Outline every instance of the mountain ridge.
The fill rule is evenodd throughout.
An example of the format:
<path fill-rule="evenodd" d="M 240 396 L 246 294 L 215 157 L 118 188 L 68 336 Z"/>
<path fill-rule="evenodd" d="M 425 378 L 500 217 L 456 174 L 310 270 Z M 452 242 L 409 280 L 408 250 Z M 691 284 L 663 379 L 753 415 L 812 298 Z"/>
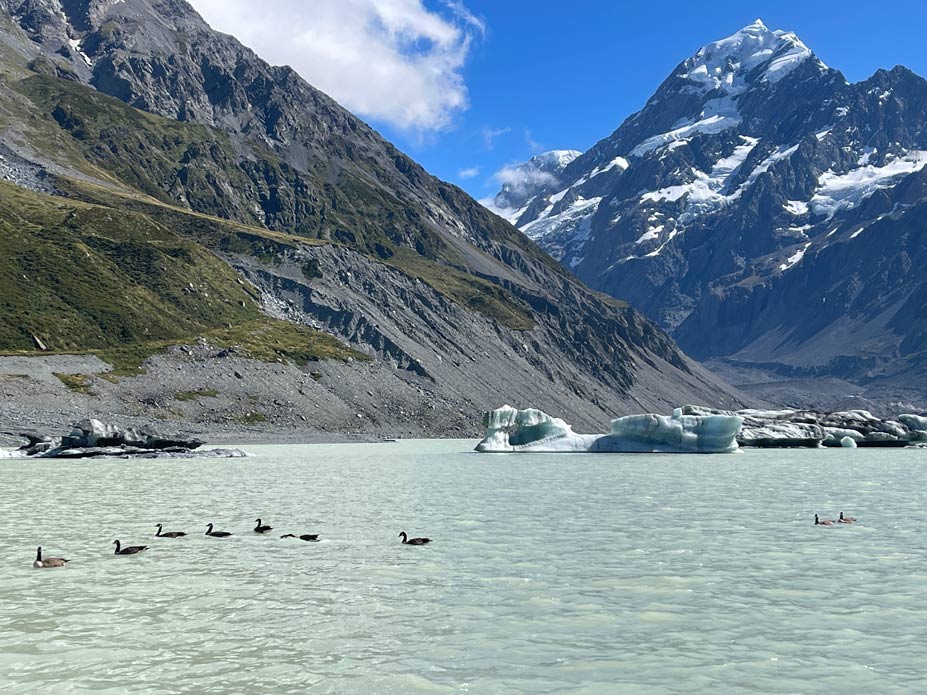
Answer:
<path fill-rule="evenodd" d="M 909 366 L 927 347 L 905 316 L 912 316 L 904 297 L 920 295 L 921 280 L 908 270 L 922 259 L 918 225 L 927 161 L 927 82 L 903 67 L 880 71 L 854 85 L 818 59 L 793 33 L 769 30 L 758 21 L 727 38 L 707 45 L 678 65 L 641 109 L 563 170 L 557 185 L 544 188 L 529 202 L 518 226 L 591 287 L 631 302 L 673 335 L 689 353 L 731 376 L 739 369 L 753 369 L 760 381 L 820 377 L 848 379 L 887 398 L 903 391 L 924 405 L 927 385 Z M 800 398 L 811 399 L 815 386 L 810 386 Z"/>
<path fill-rule="evenodd" d="M 269 66 L 231 37 L 213 32 L 185 1 L 175 0 L 3 0 L 0 145 L 18 165 L 3 176 L 44 196 L 54 192 L 119 214 L 126 210 L 198 244 L 237 272 L 246 284 L 262 315 L 326 333 L 374 361 L 318 367 L 322 382 L 306 381 L 297 364 L 290 376 L 308 392 L 326 382 L 326 370 L 339 372 L 340 402 L 358 407 L 356 426 L 381 427 L 398 422 L 408 428 L 422 407 L 392 407 L 413 397 L 428 404 L 424 433 L 475 432 L 475 413 L 493 406 L 499 395 L 592 422 L 626 410 L 663 410 L 686 399 L 726 404 L 744 400 L 678 351 L 670 339 L 626 305 L 589 291 L 513 228 L 489 213 L 459 189 L 436 179 L 368 127 L 288 69 Z M 147 392 L 160 384 L 142 376 L 119 384 L 142 411 L 166 395 Z M 258 400 L 274 420 L 309 418 L 310 397 L 290 413 L 263 391 Z M 249 401 L 248 385 L 222 377 L 242 409 Z M 170 347 L 147 363 L 158 368 L 187 354 Z M 364 379 L 378 386 L 375 395 L 363 386 Z M 104 383 L 94 382 L 99 393 L 112 391 Z"/>

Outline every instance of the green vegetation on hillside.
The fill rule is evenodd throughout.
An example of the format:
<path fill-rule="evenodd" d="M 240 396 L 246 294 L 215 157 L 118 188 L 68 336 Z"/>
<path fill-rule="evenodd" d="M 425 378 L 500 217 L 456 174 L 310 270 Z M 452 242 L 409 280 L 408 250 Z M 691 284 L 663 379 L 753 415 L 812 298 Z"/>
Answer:
<path fill-rule="evenodd" d="M 70 391 L 84 395 L 97 395 L 90 389 L 90 376 L 83 374 L 76 374 L 54 373 L 54 376 L 58 378 Z"/>
<path fill-rule="evenodd" d="M 528 309 L 499 286 L 468 273 L 454 250 L 449 248 L 417 211 L 419 205 L 400 190 L 388 190 L 352 167 L 343 167 L 333 179 L 327 162 L 316 162 L 319 171 L 299 172 L 288 166 L 262 142 L 250 142 L 251 158 L 237 158 L 225 133 L 214 128 L 166 119 L 136 109 L 78 83 L 39 73 L 18 84 L 48 120 L 70 136 L 66 148 L 56 144 L 57 151 L 82 160 L 79 169 L 105 171 L 113 179 L 142 194 L 105 189 L 81 182 L 62 182 L 62 189 L 74 188 L 83 199 L 122 209 L 126 205 L 160 221 L 183 237 L 191 238 L 215 250 L 249 255 L 272 265 L 285 247 L 294 243 L 340 243 L 420 279 L 459 305 L 483 314 L 519 331 L 535 325 Z M 457 202 L 452 190 L 441 190 L 450 205 Z"/>
<path fill-rule="evenodd" d="M 170 346 L 202 338 L 219 347 L 240 346 L 243 355 L 263 360 L 292 360 L 301 364 L 312 359 L 366 359 L 362 355 L 322 332 L 266 317 L 257 306 L 255 290 L 240 279 L 233 269 L 195 242 L 180 237 L 144 213 L 126 209 L 121 210 L 28 191 L 0 181 L 0 350 L 9 353 L 35 353 L 38 338 L 50 353 L 96 354 L 114 366 L 113 376 L 137 375 L 144 359 Z M 63 380 L 73 391 L 82 386 L 75 379 Z"/>
<path fill-rule="evenodd" d="M 96 206 L 28 191 L 0 181 L 0 350 L 33 350 L 37 336 L 50 351 L 110 347 L 186 337 L 220 326 L 257 320 L 261 315 L 252 295 L 253 290 L 242 283 L 233 270 L 196 243 L 181 238 L 141 213 Z"/>
<path fill-rule="evenodd" d="M 174 396 L 174 400 L 185 402 L 196 401 L 202 398 L 214 398 L 218 396 L 218 390 L 202 388 L 198 389 L 178 392 Z"/>
<path fill-rule="evenodd" d="M 261 224 L 254 211 L 240 204 L 231 193 L 232 187 L 246 190 L 250 184 L 236 163 L 227 135 L 216 129 L 159 117 L 133 108 L 116 99 L 74 82 L 45 75 L 35 75 L 19 83 L 22 90 L 44 114 L 70 135 L 73 148 L 91 164 L 112 174 L 115 180 L 162 202 L 177 203 L 178 192 L 191 209 L 251 224 Z"/>

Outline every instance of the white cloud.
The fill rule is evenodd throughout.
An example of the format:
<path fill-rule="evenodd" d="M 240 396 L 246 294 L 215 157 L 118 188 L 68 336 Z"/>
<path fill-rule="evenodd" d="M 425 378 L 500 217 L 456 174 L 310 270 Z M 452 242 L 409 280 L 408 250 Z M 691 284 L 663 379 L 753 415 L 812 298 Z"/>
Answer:
<path fill-rule="evenodd" d="M 531 130 L 525 129 L 524 133 L 526 142 L 529 148 L 533 152 L 541 152 L 547 148 L 541 143 L 535 140 L 532 135 Z"/>
<path fill-rule="evenodd" d="M 557 177 L 547 172 L 531 168 L 524 167 L 524 165 L 512 165 L 504 167 L 493 174 L 493 178 L 506 190 L 521 195 L 527 194 L 532 195 L 541 188 L 549 184 L 557 183 Z"/>
<path fill-rule="evenodd" d="M 356 113 L 410 130 L 431 131 L 449 127 L 455 115 L 468 107 L 468 95 L 462 72 L 473 40 L 484 33 L 486 25 L 458 0 L 443 0 L 440 9 L 426 7 L 423 0 L 279 0 L 259 3 L 252 0 L 191 0 L 192 4 L 215 29 L 232 34 L 270 63 L 290 65 L 311 83 Z"/>
<path fill-rule="evenodd" d="M 501 128 L 485 128 L 480 132 L 483 139 L 485 148 L 488 150 L 492 150 L 495 145 L 495 140 L 501 136 L 510 132 L 512 128 L 506 127 Z"/>
<path fill-rule="evenodd" d="M 473 178 L 479 175 L 481 169 L 477 166 L 461 169 L 458 173 L 458 177 L 462 179 L 468 179 Z"/>

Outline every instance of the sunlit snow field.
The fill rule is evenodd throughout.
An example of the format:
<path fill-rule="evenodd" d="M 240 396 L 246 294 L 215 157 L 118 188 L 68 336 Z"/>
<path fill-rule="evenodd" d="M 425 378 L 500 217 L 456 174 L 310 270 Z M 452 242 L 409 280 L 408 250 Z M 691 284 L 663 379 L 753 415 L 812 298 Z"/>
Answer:
<path fill-rule="evenodd" d="M 590 455 L 480 455 L 469 452 L 475 442 L 447 441 L 363 445 L 251 446 L 255 458 L 226 461 L 2 461 L 0 475 L 0 692 L 5 693 L 688 693 L 923 692 L 927 674 L 927 450 L 830 450 L 750 451 L 727 456 Z M 30 565 L 36 545 L 74 560 L 65 570 L 32 570 Z M 814 528 L 813 513 L 835 517 L 841 510 L 861 518 L 854 527 Z M 152 545 L 141 557 L 113 557 L 111 541 Z M 402 529 L 435 539 L 429 547 L 402 547 L 396 534 Z M 194 534 L 179 540 L 153 539 L 155 523 Z M 322 543 L 278 539 L 278 533 L 322 533 Z M 236 535 L 222 541 L 201 535 L 210 521 Z M 276 527 L 270 537 L 256 537 L 250 530 L 257 516 Z"/>

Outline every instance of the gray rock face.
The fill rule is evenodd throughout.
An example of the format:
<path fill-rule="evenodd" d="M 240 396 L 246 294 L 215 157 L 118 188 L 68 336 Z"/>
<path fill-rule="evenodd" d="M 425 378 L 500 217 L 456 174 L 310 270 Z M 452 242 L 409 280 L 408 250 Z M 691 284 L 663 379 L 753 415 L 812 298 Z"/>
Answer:
<path fill-rule="evenodd" d="M 332 243 L 320 246 L 262 240 L 274 262 L 263 264 L 233 248 L 211 247 L 261 289 L 268 313 L 328 330 L 389 366 L 395 374 L 433 384 L 434 398 L 454 413 L 490 408 L 502 391 L 562 412 L 578 413 L 577 422 L 643 410 L 663 410 L 685 399 L 727 407 L 743 404 L 743 398 L 686 358 L 666 335 L 632 309 L 592 293 L 516 232 L 454 187 L 438 181 L 360 121 L 286 67 L 271 67 L 234 39 L 211 30 L 185 1 L 175 0 L 21 0 L 0 0 L 14 26 L 0 40 L 54 73 L 89 86 L 153 114 L 212 128 L 209 143 L 190 146 L 145 193 L 195 211 Z M 438 263 L 485 283 L 530 315 L 535 327 L 519 331 L 479 312 L 480 296 L 467 307 L 393 264 L 396 254 Z M 66 135 L 79 131 L 82 115 L 62 107 L 51 114 Z M 400 397 L 408 386 L 390 386 L 390 395 Z M 319 271 L 304 272 L 312 261 Z"/>
<path fill-rule="evenodd" d="M 863 82 L 849 85 L 838 71 L 826 66 L 792 34 L 770 31 L 759 22 L 704 48 L 678 66 L 640 111 L 564 169 L 557 185 L 543 190 L 527 203 L 517 225 L 590 286 L 631 302 L 667 330 L 697 359 L 725 358 L 734 365 L 762 367 L 788 380 L 827 376 L 873 386 L 886 383 L 927 392 L 922 366 L 927 343 L 922 307 L 927 294 L 922 268 L 927 258 L 927 82 L 903 67 L 879 71 Z"/>

